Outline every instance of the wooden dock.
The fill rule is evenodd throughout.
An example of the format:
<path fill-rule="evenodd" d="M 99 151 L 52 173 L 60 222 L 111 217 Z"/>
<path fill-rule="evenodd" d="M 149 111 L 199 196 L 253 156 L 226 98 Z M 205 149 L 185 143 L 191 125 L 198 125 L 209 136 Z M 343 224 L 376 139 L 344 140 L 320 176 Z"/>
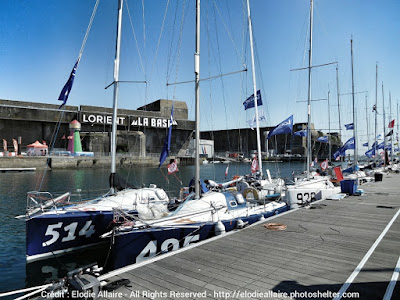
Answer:
<path fill-rule="evenodd" d="M 351 196 L 338 201 L 328 200 L 316 202 L 311 209 L 294 210 L 236 232 L 208 240 L 188 248 L 153 259 L 148 263 L 134 265 L 121 274 L 112 273 L 101 276 L 111 282 L 120 279 L 130 279 L 129 287 L 123 286 L 107 294 L 103 293 L 103 299 L 334 299 L 340 291 L 343 299 L 400 299 L 400 283 L 397 283 L 400 266 L 400 199 L 399 195 L 400 175 L 391 174 L 384 177 L 382 182 L 369 183 L 362 186 L 366 193 L 362 196 Z M 285 231 L 273 231 L 266 229 L 263 225 L 269 222 L 276 222 L 288 225 Z"/>

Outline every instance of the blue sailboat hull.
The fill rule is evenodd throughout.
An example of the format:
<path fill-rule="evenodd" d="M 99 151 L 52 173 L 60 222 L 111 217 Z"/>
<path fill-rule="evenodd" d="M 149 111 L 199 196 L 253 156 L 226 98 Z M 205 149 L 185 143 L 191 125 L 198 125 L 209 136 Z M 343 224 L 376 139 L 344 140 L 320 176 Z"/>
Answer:
<path fill-rule="evenodd" d="M 95 244 L 105 240 L 99 237 L 113 228 L 113 211 L 78 211 L 76 212 L 69 212 L 61 214 L 44 214 L 31 218 L 26 221 L 26 247 L 27 261 L 44 258 L 53 254 L 58 254 L 86 246 Z"/>
<path fill-rule="evenodd" d="M 215 227 L 216 223 L 212 222 L 204 222 L 206 223 L 184 224 L 179 227 L 170 227 L 154 228 L 133 230 L 125 233 L 121 232 L 114 237 L 114 243 L 112 247 L 112 269 L 120 268 L 132 264 L 138 263 L 147 259 L 188 246 L 196 242 L 202 241 L 215 236 Z M 241 220 L 250 224 L 257 222 L 263 214 L 264 219 L 288 210 L 286 205 L 273 211 L 258 214 L 247 217 L 240 217 Z M 236 228 L 238 219 L 232 219 L 223 221 L 226 233 Z"/>

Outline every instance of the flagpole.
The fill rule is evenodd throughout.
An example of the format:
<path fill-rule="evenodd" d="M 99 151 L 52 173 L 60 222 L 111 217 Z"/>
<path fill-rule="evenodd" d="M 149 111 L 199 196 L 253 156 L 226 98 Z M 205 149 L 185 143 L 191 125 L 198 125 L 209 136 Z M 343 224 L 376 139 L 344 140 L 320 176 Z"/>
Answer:
<path fill-rule="evenodd" d="M 259 126 L 258 108 L 256 80 L 255 71 L 254 55 L 253 44 L 252 22 L 251 20 L 250 9 L 249 0 L 247 0 L 248 21 L 249 25 L 249 29 L 250 47 L 251 52 L 252 74 L 253 82 L 254 100 L 254 104 L 256 120 L 256 127 L 257 143 L 258 159 L 260 175 L 262 178 L 263 174 L 262 161 L 261 146 L 261 142 Z M 260 93 L 260 98 L 261 96 L 261 91 Z"/>

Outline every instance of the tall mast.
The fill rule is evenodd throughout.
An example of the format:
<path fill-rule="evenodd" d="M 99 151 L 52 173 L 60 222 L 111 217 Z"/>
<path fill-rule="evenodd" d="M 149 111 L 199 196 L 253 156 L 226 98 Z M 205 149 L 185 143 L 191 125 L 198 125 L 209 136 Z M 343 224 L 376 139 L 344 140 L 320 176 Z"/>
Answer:
<path fill-rule="evenodd" d="M 263 173 L 262 163 L 261 146 L 261 142 L 259 126 L 258 106 L 257 99 L 257 89 L 256 82 L 255 69 L 254 56 L 253 43 L 252 24 L 250 12 L 250 9 L 249 0 L 247 0 L 248 21 L 249 27 L 250 48 L 251 52 L 252 74 L 253 81 L 254 103 L 256 122 L 257 147 L 258 157 L 259 169 L 261 177 L 262 177 Z"/>
<path fill-rule="evenodd" d="M 342 139 L 341 126 L 341 120 L 340 115 L 341 117 L 340 108 L 340 96 L 339 81 L 338 68 L 338 64 L 336 67 L 336 74 L 337 92 L 338 113 L 339 129 L 339 133 L 340 139 Z M 340 158 L 341 162 L 343 162 L 343 158 L 341 155 Z"/>
<path fill-rule="evenodd" d="M 366 117 L 366 121 L 367 127 L 366 125 L 367 133 L 367 143 L 369 146 L 369 127 L 368 112 L 368 94 L 366 94 L 365 97 L 365 103 Z"/>
<path fill-rule="evenodd" d="M 307 180 L 311 179 L 310 178 L 310 167 L 312 151 L 311 146 L 311 91 L 311 76 L 312 54 L 312 42 L 313 20 L 313 0 L 310 0 L 310 16 L 309 49 L 309 62 L 308 69 L 309 73 L 308 80 L 308 104 L 307 109 L 308 119 L 307 124 L 308 122 L 307 131 Z"/>
<path fill-rule="evenodd" d="M 200 0 L 196 0 L 196 33 L 195 52 L 194 56 L 195 88 L 195 148 L 195 199 L 200 199 L 200 188 L 199 184 L 200 176 L 200 160 L 199 156 L 200 144 L 200 106 L 199 102 L 200 96 L 200 91 L 199 86 L 200 78 L 199 74 L 200 70 Z"/>
<path fill-rule="evenodd" d="M 351 64 L 352 84 L 352 91 L 353 111 L 353 122 L 354 130 L 353 128 L 355 145 L 354 154 L 354 164 L 357 165 L 358 163 L 358 148 L 357 131 L 356 124 L 357 122 L 356 117 L 355 104 L 354 85 L 354 81 L 353 62 L 353 40 L 351 37 Z"/>
<path fill-rule="evenodd" d="M 382 90 L 383 112 L 383 123 L 384 143 L 384 165 L 386 165 L 386 158 L 385 154 L 386 148 L 386 131 L 385 110 L 384 92 L 383 81 L 382 83 Z"/>
<path fill-rule="evenodd" d="M 374 146 L 375 159 L 374 157 L 375 166 L 377 163 L 377 156 L 378 158 L 377 151 L 377 113 L 377 105 L 378 99 L 377 101 L 378 89 L 378 65 L 376 62 L 376 85 L 375 102 L 375 129 Z"/>
<path fill-rule="evenodd" d="M 391 92 L 389 90 L 389 122 L 391 122 L 392 118 L 393 118 L 392 113 L 391 96 Z M 391 144 L 390 142 L 391 148 L 391 161 L 393 161 L 393 138 L 394 136 L 392 132 L 392 134 L 390 137 Z M 392 128 L 393 132 L 395 131 Z M 390 133 L 390 130 L 389 131 Z"/>
<path fill-rule="evenodd" d="M 117 26 L 116 43 L 116 47 L 114 65 L 114 80 L 113 103 L 112 127 L 111 142 L 111 192 L 114 193 L 114 180 L 116 172 L 116 147 L 117 125 L 117 111 L 118 105 L 119 83 L 119 74 L 120 52 L 121 36 L 122 18 L 122 14 L 123 0 L 118 0 L 118 17 Z"/>
<path fill-rule="evenodd" d="M 328 153 L 329 157 L 328 161 L 331 162 L 331 137 L 330 120 L 330 90 L 328 90 L 328 121 L 328 129 L 329 133 L 328 138 Z"/>

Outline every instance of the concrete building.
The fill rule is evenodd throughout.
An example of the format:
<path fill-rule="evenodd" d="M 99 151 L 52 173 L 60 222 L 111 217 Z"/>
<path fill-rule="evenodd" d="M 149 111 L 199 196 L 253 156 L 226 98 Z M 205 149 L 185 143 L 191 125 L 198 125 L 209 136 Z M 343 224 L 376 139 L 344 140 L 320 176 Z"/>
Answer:
<path fill-rule="evenodd" d="M 54 145 L 54 148 L 67 149 L 70 122 L 75 119 L 81 123 L 81 130 L 82 150 L 93 152 L 97 155 L 108 155 L 110 151 L 110 141 L 112 113 L 112 108 L 89 106 L 67 106 L 62 110 L 58 110 L 58 105 L 8 100 L 0 100 L 0 138 L 4 139 L 11 143 L 13 139 L 22 138 L 21 151 L 26 151 L 26 146 L 36 141 L 45 141 L 49 147 Z M 166 137 L 172 105 L 172 100 L 165 100 L 161 99 L 135 110 L 118 109 L 118 125 L 117 152 L 125 153 L 136 156 L 143 157 L 150 155 L 156 156 L 160 154 Z M 174 118 L 173 133 L 171 141 L 171 155 L 185 155 L 194 129 L 194 121 L 188 120 L 188 110 L 185 102 L 175 101 L 174 106 Z"/>

